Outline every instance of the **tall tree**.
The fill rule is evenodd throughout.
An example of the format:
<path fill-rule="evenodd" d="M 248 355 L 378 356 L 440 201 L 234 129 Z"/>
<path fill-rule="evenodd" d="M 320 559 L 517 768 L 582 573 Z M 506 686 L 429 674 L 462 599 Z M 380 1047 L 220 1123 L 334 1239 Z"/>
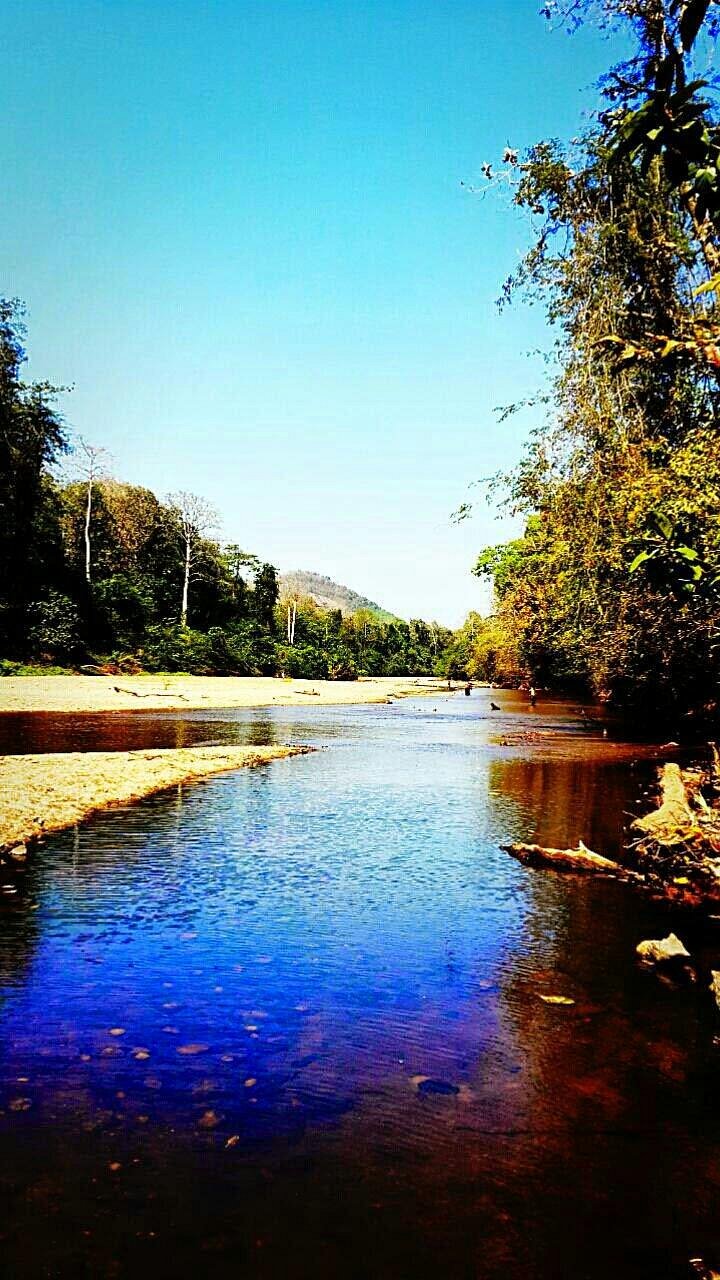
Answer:
<path fill-rule="evenodd" d="M 583 684 L 646 705 L 697 705 L 715 678 L 718 656 L 714 638 L 720 619 L 715 583 L 720 575 L 720 526 L 716 507 L 720 470 L 716 440 L 720 385 L 709 350 L 693 338 L 714 317 L 699 291 L 712 283 L 706 242 L 715 235 L 706 209 L 701 222 L 686 170 L 675 177 L 659 154 L 647 159 L 620 144 L 630 108 L 621 95 L 642 97 L 643 77 L 656 67 L 676 5 L 669 0 L 606 0 L 604 13 L 629 21 L 639 40 L 637 56 L 608 74 L 605 93 L 612 99 L 583 138 L 566 148 L 555 142 L 539 142 L 522 158 L 508 148 L 503 180 L 511 182 L 516 205 L 530 216 L 536 229 L 535 241 L 504 293 L 507 299 L 518 291 L 543 304 L 556 335 L 554 378 L 534 407 L 548 407 L 519 466 L 509 479 L 509 502 L 527 519 L 526 537 L 503 551 L 491 550 L 479 558 L 478 573 L 495 573 L 500 636 L 507 648 L 507 667 L 519 666 L 539 682 Z M 585 14 L 593 6 L 579 3 L 571 10 Z"/>
<path fill-rule="evenodd" d="M 25 359 L 23 313 L 17 300 L 0 299 L 0 633 L 6 647 L 16 645 L 26 621 L 25 608 L 42 581 L 42 567 L 37 552 L 38 539 L 43 529 L 42 509 L 52 495 L 47 483 L 47 470 L 67 448 L 66 433 L 53 403 L 59 389 L 41 381 L 28 385 L 20 379 L 20 369 Z"/>
<path fill-rule="evenodd" d="M 98 482 L 106 473 L 109 456 L 108 450 L 101 446 L 94 445 L 82 437 L 78 437 L 74 450 L 75 470 L 82 479 L 85 489 L 85 509 L 83 531 L 85 554 L 85 578 L 87 585 L 91 586 L 92 570 L 91 572 L 92 557 L 91 525 L 94 493 Z"/>
<path fill-rule="evenodd" d="M 170 510 L 176 522 L 182 547 L 183 565 L 183 579 L 180 618 L 181 626 L 186 628 L 188 619 L 190 585 L 196 568 L 202 542 L 206 539 L 217 529 L 219 521 L 216 511 L 204 498 L 186 491 L 178 491 L 168 496 Z"/>
<path fill-rule="evenodd" d="M 270 634 L 274 633 L 276 628 L 275 615 L 275 608 L 279 595 L 279 586 L 276 569 L 271 563 L 262 563 L 255 576 L 252 600 L 254 617 L 259 625 Z"/>

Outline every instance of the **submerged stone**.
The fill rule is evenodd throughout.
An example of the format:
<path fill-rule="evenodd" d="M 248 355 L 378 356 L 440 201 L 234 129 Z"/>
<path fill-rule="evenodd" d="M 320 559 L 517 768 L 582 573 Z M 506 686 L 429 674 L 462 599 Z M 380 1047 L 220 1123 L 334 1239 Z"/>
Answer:
<path fill-rule="evenodd" d="M 418 1093 L 429 1095 L 433 1094 L 440 1095 L 456 1095 L 460 1092 L 459 1087 L 450 1082 L 438 1079 L 429 1078 L 418 1083 Z"/>

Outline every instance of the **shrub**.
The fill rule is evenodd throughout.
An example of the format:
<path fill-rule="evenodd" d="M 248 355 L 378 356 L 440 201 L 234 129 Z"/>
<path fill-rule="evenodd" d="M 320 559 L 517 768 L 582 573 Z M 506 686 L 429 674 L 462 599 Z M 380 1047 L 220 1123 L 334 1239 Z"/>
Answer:
<path fill-rule="evenodd" d="M 153 605 L 152 595 L 147 583 L 134 580 L 125 574 L 118 574 L 97 583 L 94 589 L 94 599 L 103 625 L 114 642 L 122 648 L 132 647 L 142 640 L 147 625 L 152 615 Z"/>
<path fill-rule="evenodd" d="M 80 623 L 77 607 L 69 597 L 51 589 L 43 599 L 33 602 L 27 610 L 31 623 L 28 634 L 30 650 L 34 656 L 68 659 L 75 657 L 81 652 Z"/>

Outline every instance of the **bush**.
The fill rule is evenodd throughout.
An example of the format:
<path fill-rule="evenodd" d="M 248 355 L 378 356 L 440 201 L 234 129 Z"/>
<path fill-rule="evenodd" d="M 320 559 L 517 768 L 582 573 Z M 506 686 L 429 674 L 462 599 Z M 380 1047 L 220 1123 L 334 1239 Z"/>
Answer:
<path fill-rule="evenodd" d="M 56 658 L 71 660 L 81 652 L 80 623 L 77 607 L 69 597 L 51 589 L 43 599 L 33 602 L 27 610 L 31 623 L 28 634 L 28 639 L 31 653 L 35 656 Z"/>
<path fill-rule="evenodd" d="M 327 662 L 326 655 L 321 651 L 310 645 L 298 644 L 292 646 L 288 645 L 277 646 L 277 660 L 279 667 L 285 674 L 297 679 L 327 679 Z"/>
<path fill-rule="evenodd" d="M 157 625 L 148 627 L 141 655 L 144 665 L 148 671 L 161 671 L 184 672 L 192 674 L 212 674 L 213 670 L 212 642 L 206 634 L 181 627 L 179 623 L 165 626 Z"/>
<path fill-rule="evenodd" d="M 141 642 L 153 610 L 152 594 L 147 583 L 135 581 L 129 576 L 119 574 L 96 583 L 94 590 L 94 598 L 101 622 L 112 642 L 123 648 L 130 648 Z"/>
<path fill-rule="evenodd" d="M 213 655 L 217 671 L 222 674 L 257 675 L 265 673 L 270 667 L 270 673 L 274 673 L 276 660 L 274 642 L 266 633 L 259 632 L 252 622 L 247 621 L 224 628 L 216 627 L 210 628 L 208 634 L 211 640 Z"/>
<path fill-rule="evenodd" d="M 329 654 L 327 675 L 332 680 L 340 680 L 353 681 L 358 679 L 358 670 L 353 655 L 349 649 L 340 645 Z"/>

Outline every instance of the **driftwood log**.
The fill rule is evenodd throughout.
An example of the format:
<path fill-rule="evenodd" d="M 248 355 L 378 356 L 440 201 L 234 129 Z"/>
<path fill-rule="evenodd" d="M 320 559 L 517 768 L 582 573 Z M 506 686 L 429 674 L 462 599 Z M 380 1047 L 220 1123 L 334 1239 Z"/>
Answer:
<path fill-rule="evenodd" d="M 167 697 L 179 700 L 187 701 L 185 695 L 175 692 L 158 692 L 150 691 L 145 693 L 141 693 L 137 691 L 117 686 L 113 686 L 113 691 L 138 698 L 144 698 L 151 697 L 155 698 L 162 697 Z"/>
<path fill-rule="evenodd" d="M 548 868 L 570 873 L 609 875 L 635 878 L 635 873 L 629 871 L 620 864 L 590 850 L 580 840 L 577 849 L 561 849 L 541 846 L 537 844 L 513 843 L 500 847 L 525 865 L 533 867 Z"/>

